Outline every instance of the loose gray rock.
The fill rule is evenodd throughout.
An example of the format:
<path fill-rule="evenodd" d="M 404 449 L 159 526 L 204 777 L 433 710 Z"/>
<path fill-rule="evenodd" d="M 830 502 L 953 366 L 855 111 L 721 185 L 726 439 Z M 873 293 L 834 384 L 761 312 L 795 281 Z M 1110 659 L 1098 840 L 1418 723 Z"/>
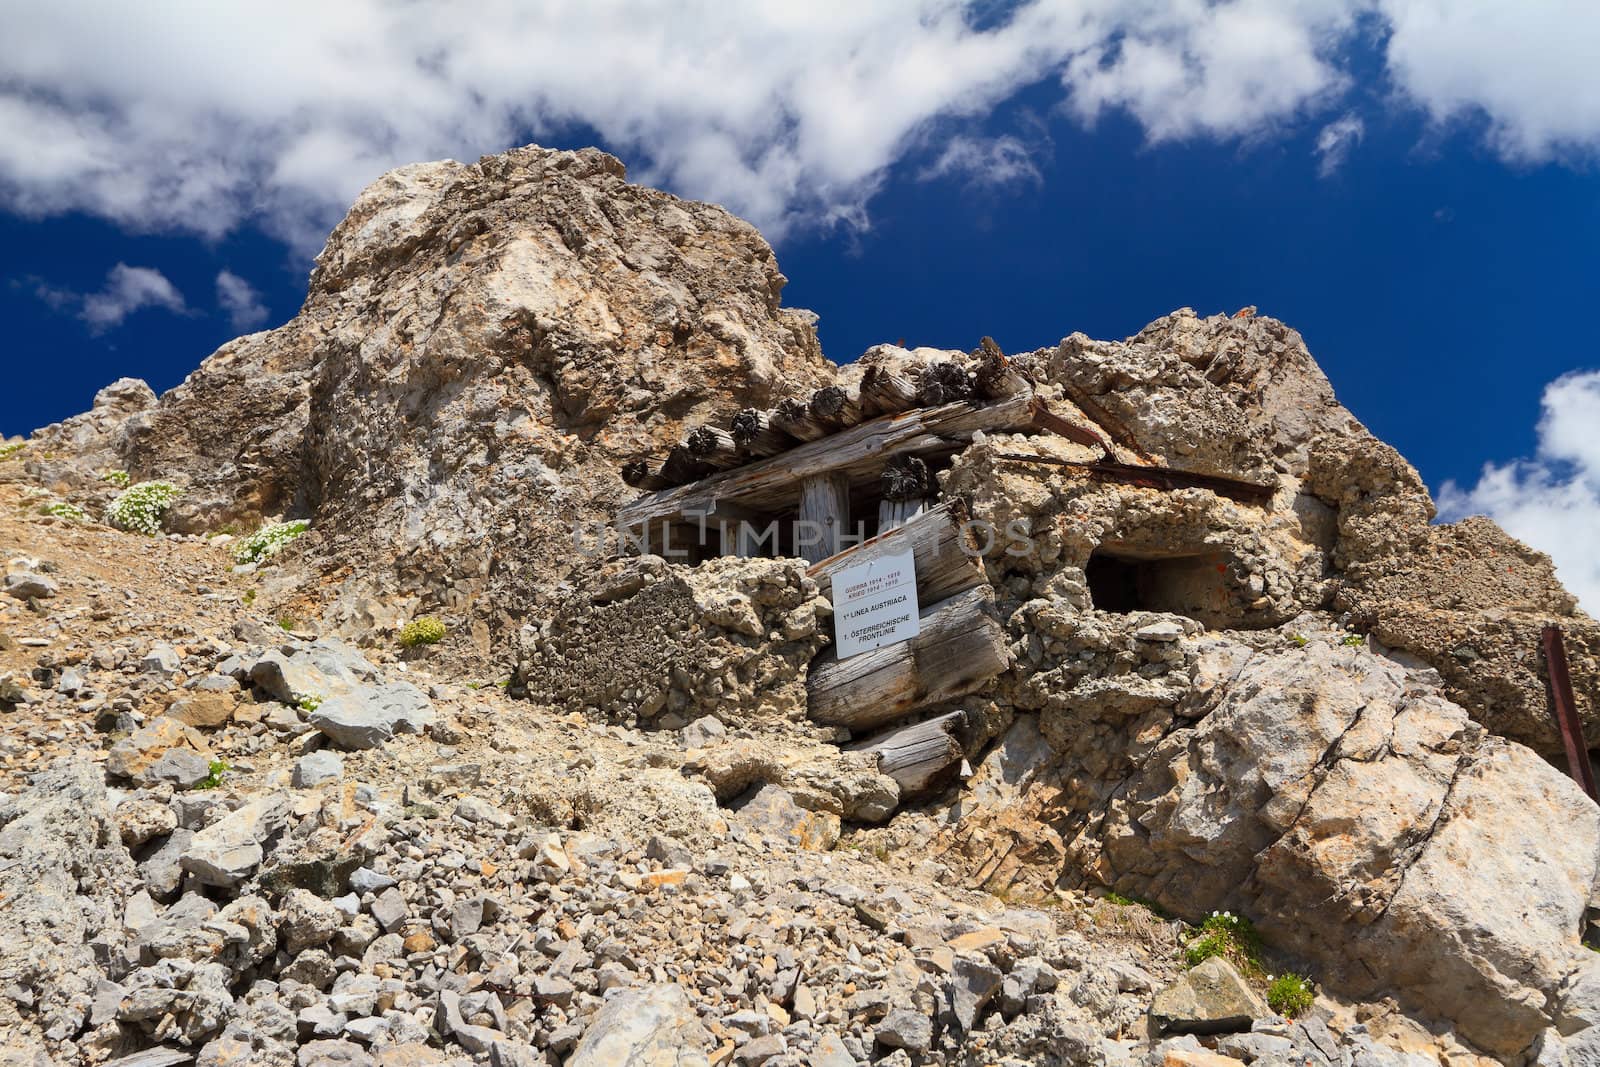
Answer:
<path fill-rule="evenodd" d="M 169 677 L 177 673 L 181 668 L 181 662 L 174 648 L 164 641 L 154 644 L 141 661 L 140 666 L 144 673 Z"/>
<path fill-rule="evenodd" d="M 269 796 L 253 800 L 196 834 L 182 854 L 181 866 L 204 884 L 224 888 L 238 886 L 249 876 L 264 858 L 264 843 L 281 829 L 288 814 L 288 800 L 281 796 Z"/>
<path fill-rule="evenodd" d="M 1158 1033 L 1212 1034 L 1249 1030 L 1252 1021 L 1272 1014 L 1266 1005 L 1231 964 L 1221 957 L 1212 957 L 1190 970 L 1174 984 L 1157 993 L 1150 1006 L 1149 1016 Z"/>
<path fill-rule="evenodd" d="M 135 775 L 135 780 L 147 784 L 168 783 L 181 790 L 189 790 L 207 779 L 211 772 L 211 761 L 197 751 L 187 748 L 172 748 L 163 753 L 147 768 Z"/>
<path fill-rule="evenodd" d="M 658 984 L 636 990 L 614 993 L 603 1005 L 565 1067 L 708 1067 L 706 1049 L 709 1039 L 681 986 Z"/>
<path fill-rule="evenodd" d="M 1003 976 L 1000 970 L 981 957 L 963 955 L 956 958 L 953 965 L 948 991 L 951 1014 L 955 1024 L 962 1032 L 971 1032 L 988 1003 L 1000 989 Z"/>
<path fill-rule="evenodd" d="M 878 1025 L 875 1031 L 875 1038 L 878 1044 L 891 1049 L 902 1049 L 913 1052 L 925 1052 L 931 1047 L 933 1036 L 933 1020 L 925 1014 L 902 1008 L 891 1011 Z"/>
<path fill-rule="evenodd" d="M 4 580 L 4 590 L 9 595 L 23 601 L 52 598 L 58 595 L 59 587 L 54 581 L 43 575 L 28 571 L 6 573 Z"/>
<path fill-rule="evenodd" d="M 336 753 L 325 750 L 319 750 L 301 757 L 294 762 L 291 778 L 291 783 L 295 788 L 308 789 L 339 779 L 343 773 L 343 759 Z"/>
<path fill-rule="evenodd" d="M 396 885 L 396 880 L 388 875 L 377 872 L 368 867 L 363 866 L 355 869 L 349 877 L 349 885 L 351 890 L 357 893 L 378 892 Z"/>

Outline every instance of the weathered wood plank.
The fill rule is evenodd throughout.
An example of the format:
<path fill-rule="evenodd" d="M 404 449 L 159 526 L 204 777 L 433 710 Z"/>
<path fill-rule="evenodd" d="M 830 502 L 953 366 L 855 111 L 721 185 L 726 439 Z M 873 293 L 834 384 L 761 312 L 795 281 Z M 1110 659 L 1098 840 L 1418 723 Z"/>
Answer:
<path fill-rule="evenodd" d="M 866 740 L 845 746 L 846 750 L 872 753 L 878 756 L 880 772 L 889 775 L 900 785 L 903 797 L 915 796 L 947 783 L 958 773 L 965 754 L 959 735 L 966 725 L 966 714 L 958 710 L 935 716 L 921 722 L 892 729 Z"/>
<path fill-rule="evenodd" d="M 1044 405 L 1030 394 L 1022 394 L 986 406 L 963 402 L 880 417 L 821 440 L 812 441 L 774 456 L 688 484 L 650 494 L 621 509 L 617 519 L 627 527 L 669 518 L 690 511 L 705 511 L 715 500 L 728 499 L 759 510 L 778 511 L 792 507 L 801 479 L 834 471 L 850 476 L 852 486 L 863 485 L 880 475 L 883 455 L 899 452 L 934 452 L 958 448 L 978 432 L 1032 429 Z"/>
<path fill-rule="evenodd" d="M 878 513 L 878 528 L 880 535 L 902 526 L 925 512 L 932 505 L 928 498 L 918 499 L 886 499 L 880 501 Z"/>
<path fill-rule="evenodd" d="M 916 573 L 919 605 L 934 604 L 984 583 L 987 577 L 978 555 L 979 545 L 966 525 L 967 511 L 959 500 L 952 500 L 933 508 L 903 525 L 826 559 L 810 568 L 807 573 L 816 581 L 823 596 L 832 599 L 832 576 L 844 569 L 910 550 L 913 554 Z"/>
<path fill-rule="evenodd" d="M 837 553 L 843 536 L 850 534 L 850 514 L 849 507 L 850 483 L 847 476 L 836 474 L 820 474 L 801 481 L 796 532 L 796 550 L 809 562 L 815 564 Z"/>
<path fill-rule="evenodd" d="M 831 649 L 813 661 L 807 682 L 809 714 L 814 721 L 861 731 L 892 722 L 930 705 L 951 702 L 977 690 L 1009 666 L 1009 654 L 1003 629 L 993 613 L 993 591 L 984 584 L 923 609 L 920 617 L 921 633 L 911 640 L 839 660 Z"/>

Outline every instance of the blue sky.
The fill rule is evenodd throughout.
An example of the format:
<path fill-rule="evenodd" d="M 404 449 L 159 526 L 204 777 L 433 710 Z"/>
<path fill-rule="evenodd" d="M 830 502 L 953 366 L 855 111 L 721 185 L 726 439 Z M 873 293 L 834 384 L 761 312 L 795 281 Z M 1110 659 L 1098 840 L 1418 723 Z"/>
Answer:
<path fill-rule="evenodd" d="M 1026 4 L 888 3 L 872 9 L 751 4 L 735 17 L 716 5 L 683 4 L 669 20 L 623 3 L 560 11 L 491 2 L 469 28 L 442 6 L 363 0 L 246 16 L 178 2 L 109 14 L 101 5 L 0 4 L 15 41 L 0 61 L 0 308 L 7 322 L 0 435 L 23 433 L 86 408 L 96 388 L 123 374 L 169 389 L 227 338 L 288 320 L 301 302 L 311 255 L 357 189 L 391 164 L 447 156 L 468 159 L 530 140 L 568 148 L 597 142 L 626 160 L 633 178 L 725 204 L 764 227 L 790 280 L 786 302 L 818 311 L 825 352 L 840 362 L 885 339 L 967 349 L 990 333 L 1010 352 L 1053 343 L 1071 330 L 1118 338 L 1179 305 L 1208 313 L 1252 304 L 1300 329 L 1348 407 L 1413 461 L 1455 514 L 1485 510 L 1557 559 L 1565 579 L 1595 606 L 1600 576 L 1600 349 L 1586 323 L 1600 293 L 1600 86 L 1584 44 L 1600 38 L 1600 13 L 1564 0 L 1510 6 L 1482 0 L 1043 0 Z"/>

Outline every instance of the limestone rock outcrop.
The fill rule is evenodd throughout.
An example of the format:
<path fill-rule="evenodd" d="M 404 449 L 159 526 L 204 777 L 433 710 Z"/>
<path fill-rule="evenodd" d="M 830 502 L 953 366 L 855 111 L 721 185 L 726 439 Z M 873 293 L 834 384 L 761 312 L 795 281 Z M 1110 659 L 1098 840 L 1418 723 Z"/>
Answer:
<path fill-rule="evenodd" d="M 315 516 L 312 550 L 359 572 L 353 589 L 421 593 L 433 608 L 493 614 L 478 599 L 493 588 L 496 612 L 520 605 L 535 577 L 572 553 L 571 523 L 609 518 L 624 491 L 616 470 L 630 454 L 676 442 L 688 420 L 732 411 L 832 377 L 806 313 L 780 306 L 784 278 L 755 228 L 722 210 L 626 183 L 622 164 L 600 151 L 560 152 L 530 146 L 468 164 L 450 161 L 402 167 L 365 189 L 318 258 L 305 305 L 290 324 L 227 344 L 143 417 L 123 450 L 132 475 L 182 480 L 186 489 L 170 520 L 175 529 L 198 532 L 281 513 Z"/>

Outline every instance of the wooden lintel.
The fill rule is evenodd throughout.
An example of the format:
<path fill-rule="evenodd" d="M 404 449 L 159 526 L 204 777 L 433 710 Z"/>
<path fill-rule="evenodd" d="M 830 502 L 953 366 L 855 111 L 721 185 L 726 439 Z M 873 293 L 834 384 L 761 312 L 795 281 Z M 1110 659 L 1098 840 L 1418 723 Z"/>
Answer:
<path fill-rule="evenodd" d="M 1031 394 L 1022 393 L 991 404 L 979 404 L 966 401 L 882 416 L 776 455 L 684 485 L 648 494 L 619 510 L 619 523 L 629 527 L 671 518 L 692 510 L 705 511 L 713 502 L 723 498 L 758 510 L 777 511 L 793 507 L 800 482 L 811 476 L 838 472 L 848 477 L 853 486 L 879 477 L 884 456 L 900 452 L 936 452 L 958 448 L 979 432 L 1017 431 L 1038 428 L 1045 406 Z"/>

